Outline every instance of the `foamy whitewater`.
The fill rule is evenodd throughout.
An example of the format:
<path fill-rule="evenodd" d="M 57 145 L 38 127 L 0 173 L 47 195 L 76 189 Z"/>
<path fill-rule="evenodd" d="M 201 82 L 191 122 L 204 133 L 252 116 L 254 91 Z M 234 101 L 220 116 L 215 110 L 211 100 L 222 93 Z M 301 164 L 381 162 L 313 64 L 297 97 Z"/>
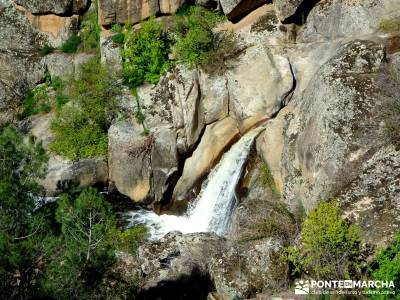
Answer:
<path fill-rule="evenodd" d="M 243 167 L 247 159 L 255 138 L 263 129 L 257 128 L 246 134 L 223 155 L 219 163 L 210 173 L 207 180 L 202 186 L 201 192 L 189 207 L 187 213 L 183 216 L 177 216 L 164 214 L 158 215 L 152 211 L 140 210 L 129 212 L 123 216 L 130 222 L 128 227 L 139 224 L 144 224 L 148 226 L 152 239 L 158 239 L 162 237 L 167 233 L 173 231 L 179 231 L 183 233 L 204 232 L 213 232 L 220 235 L 226 232 L 228 228 L 231 216 L 236 206 L 237 202 L 235 191 L 236 185 L 240 179 Z"/>

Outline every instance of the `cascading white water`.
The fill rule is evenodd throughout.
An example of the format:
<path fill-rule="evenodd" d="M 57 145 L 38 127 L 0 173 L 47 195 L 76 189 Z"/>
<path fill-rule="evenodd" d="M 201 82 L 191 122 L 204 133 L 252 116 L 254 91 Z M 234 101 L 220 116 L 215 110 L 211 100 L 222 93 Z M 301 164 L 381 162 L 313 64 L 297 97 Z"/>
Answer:
<path fill-rule="evenodd" d="M 125 215 L 129 222 L 130 226 L 141 224 L 148 225 L 152 239 L 157 239 L 172 231 L 179 231 L 183 233 L 204 232 L 214 232 L 218 234 L 222 234 L 227 230 L 232 213 L 236 205 L 235 189 L 241 175 L 243 167 L 246 161 L 256 136 L 262 131 L 262 128 L 257 128 L 246 134 L 223 155 L 219 163 L 210 173 L 207 180 L 202 186 L 201 192 L 189 207 L 188 211 L 184 216 L 162 215 L 158 215 L 152 211 L 140 210 L 130 212 Z"/>

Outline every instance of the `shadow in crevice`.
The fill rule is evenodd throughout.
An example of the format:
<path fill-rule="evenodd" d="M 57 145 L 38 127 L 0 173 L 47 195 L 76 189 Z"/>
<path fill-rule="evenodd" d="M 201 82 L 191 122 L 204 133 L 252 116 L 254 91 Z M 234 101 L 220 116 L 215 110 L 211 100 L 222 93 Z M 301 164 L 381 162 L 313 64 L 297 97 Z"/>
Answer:
<path fill-rule="evenodd" d="M 197 268 L 195 268 L 190 275 L 183 275 L 175 280 L 167 280 L 159 282 L 155 287 L 140 291 L 135 299 L 146 300 L 203 300 L 207 299 L 207 295 L 211 292 L 215 290 L 214 285 L 208 274 L 204 274 Z"/>
<path fill-rule="evenodd" d="M 285 19 L 282 23 L 285 24 L 289 24 L 304 25 L 306 22 L 308 16 L 311 11 L 314 7 L 321 0 L 304 0 L 298 7 L 295 13 L 291 16 Z"/>

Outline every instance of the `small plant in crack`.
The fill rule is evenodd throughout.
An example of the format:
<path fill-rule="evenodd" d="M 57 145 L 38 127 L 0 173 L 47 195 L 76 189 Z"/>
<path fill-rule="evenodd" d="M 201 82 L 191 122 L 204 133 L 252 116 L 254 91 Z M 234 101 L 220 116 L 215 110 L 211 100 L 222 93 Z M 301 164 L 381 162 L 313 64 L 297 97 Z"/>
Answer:
<path fill-rule="evenodd" d="M 146 136 L 149 134 L 149 129 L 146 127 L 145 122 L 145 116 L 142 110 L 140 102 L 140 98 L 138 94 L 137 89 L 132 89 L 132 92 L 136 99 L 137 109 L 135 115 L 136 121 L 140 124 L 141 124 L 143 128 L 143 132 L 142 134 Z"/>

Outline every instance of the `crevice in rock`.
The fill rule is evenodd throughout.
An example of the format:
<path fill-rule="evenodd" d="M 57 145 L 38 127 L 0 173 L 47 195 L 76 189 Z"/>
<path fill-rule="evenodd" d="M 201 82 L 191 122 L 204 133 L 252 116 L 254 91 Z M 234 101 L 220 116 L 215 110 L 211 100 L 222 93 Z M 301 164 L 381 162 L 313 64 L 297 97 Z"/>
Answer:
<path fill-rule="evenodd" d="M 298 7 L 293 15 L 289 17 L 282 21 L 283 24 L 289 24 L 304 25 L 306 22 L 308 16 L 311 11 L 320 0 L 304 0 Z"/>
<path fill-rule="evenodd" d="M 58 13 L 51 11 L 32 12 L 27 8 L 21 4 L 17 3 L 15 0 L 11 0 L 12 4 L 18 9 L 31 14 L 34 16 L 41 16 L 52 15 L 60 17 L 71 17 L 75 15 L 84 15 L 89 9 L 92 3 L 92 1 L 88 1 L 87 6 L 79 10 L 74 10 L 74 4 L 73 2 L 67 7 L 65 12 L 63 13 Z"/>
<path fill-rule="evenodd" d="M 268 1 L 262 0 L 255 0 L 251 1 L 241 1 L 230 13 L 226 14 L 228 18 L 232 23 L 236 23 L 238 22 L 247 15 L 256 9 L 266 4 L 271 4 L 273 0 L 266 0 Z"/>
<path fill-rule="evenodd" d="M 190 275 L 183 275 L 175 280 L 166 280 L 158 282 L 156 286 L 140 291 L 135 299 L 142 300 L 156 300 L 160 299 L 167 300 L 182 300 L 186 299 L 191 300 L 203 300 L 207 299 L 207 295 L 216 289 L 209 275 L 202 272 L 198 268 L 194 268 Z"/>
<path fill-rule="evenodd" d="M 296 77 L 294 72 L 293 67 L 290 61 L 289 62 L 290 72 L 291 72 L 293 80 L 292 86 L 290 90 L 282 97 L 281 105 L 281 109 L 278 112 L 283 108 L 288 105 L 292 98 L 294 94 L 297 84 L 297 82 Z"/>

